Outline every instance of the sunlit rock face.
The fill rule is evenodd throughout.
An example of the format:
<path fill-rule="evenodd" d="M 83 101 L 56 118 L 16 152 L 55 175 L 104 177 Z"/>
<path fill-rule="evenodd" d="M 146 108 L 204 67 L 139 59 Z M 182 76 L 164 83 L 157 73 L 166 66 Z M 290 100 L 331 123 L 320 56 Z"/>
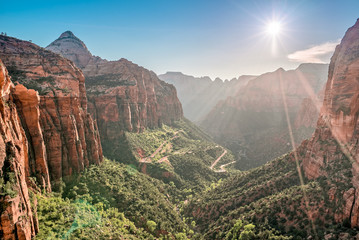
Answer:
<path fill-rule="evenodd" d="M 10 79 L 6 69 L 1 60 L 0 61 L 0 116 L 0 194 L 0 238 L 5 240 L 12 239 L 23 239 L 30 240 L 38 230 L 36 214 L 31 207 L 28 190 L 29 176 L 29 167 L 28 142 L 15 105 L 11 95 L 11 91 L 14 86 Z M 47 169 L 45 164 L 44 168 Z"/>
<path fill-rule="evenodd" d="M 159 80 L 156 74 L 125 59 L 121 59 L 117 61 L 109 61 L 90 55 L 85 45 L 76 37 L 72 34 L 65 32 L 56 40 L 46 48 L 60 54 L 66 58 L 74 61 L 82 70 L 86 78 L 86 87 L 89 104 L 89 111 L 98 124 L 103 144 L 120 138 L 124 131 L 140 132 L 147 128 L 159 127 L 163 124 L 169 124 L 183 117 L 182 107 L 177 97 L 176 89 L 172 85 Z"/>
<path fill-rule="evenodd" d="M 334 164 L 341 159 L 349 159 L 352 166 L 352 178 L 345 181 L 352 181 L 352 188 L 346 190 L 343 196 L 345 207 L 342 215 L 337 217 L 337 220 L 349 219 L 352 226 L 359 226 L 359 195 L 358 191 L 359 185 L 359 150 L 358 146 L 359 132 L 358 118 L 359 110 L 359 19 L 354 26 L 349 28 L 341 42 L 336 48 L 329 67 L 329 72 L 323 104 L 315 133 L 302 152 L 305 156 L 303 163 L 303 168 L 307 177 L 311 179 L 327 174 L 327 165 Z"/>
<path fill-rule="evenodd" d="M 251 80 L 234 95 L 218 103 L 200 124 L 220 142 L 228 147 L 240 157 L 242 161 L 238 161 L 238 167 L 242 169 L 247 169 L 261 165 L 293 149 L 287 120 L 289 119 L 296 146 L 303 140 L 310 137 L 314 130 L 314 121 L 315 123 L 319 113 L 317 107 L 321 104 L 318 92 L 323 88 L 327 78 L 328 68 L 328 64 L 302 64 L 297 69 L 286 71 L 281 68 L 273 72 L 263 74 Z"/>
<path fill-rule="evenodd" d="M 102 150 L 96 124 L 87 111 L 87 98 L 85 88 L 85 79 L 81 71 L 70 61 L 52 52 L 39 47 L 32 43 L 5 36 L 0 36 L 0 57 L 8 69 L 13 81 L 17 85 L 14 90 L 14 101 L 18 108 L 27 137 L 32 140 L 29 144 L 29 151 L 31 158 L 28 171 L 38 178 L 38 182 L 46 186 L 50 186 L 49 179 L 54 181 L 81 171 L 90 164 L 97 164 L 102 161 Z M 46 163 L 48 167 L 48 175 L 45 167 Z"/>
<path fill-rule="evenodd" d="M 167 73 L 157 76 L 162 80 L 175 86 L 178 92 L 178 96 L 183 106 L 184 116 L 192 121 L 197 122 L 202 121 L 215 105 L 221 100 L 223 100 L 230 96 L 235 95 L 241 87 L 245 86 L 248 82 L 257 76 L 245 75 L 229 80 L 222 81 L 221 79 L 217 78 L 213 81 L 208 77 L 195 77 L 184 74 L 180 72 L 167 72 Z"/>

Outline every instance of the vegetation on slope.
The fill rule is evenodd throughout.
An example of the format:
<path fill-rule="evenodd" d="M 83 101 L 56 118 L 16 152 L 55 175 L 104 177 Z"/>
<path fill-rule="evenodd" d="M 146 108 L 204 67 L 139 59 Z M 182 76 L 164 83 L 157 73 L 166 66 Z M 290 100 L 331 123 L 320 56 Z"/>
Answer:
<path fill-rule="evenodd" d="M 328 177 L 321 177 L 316 180 L 303 179 L 305 184 L 301 185 L 295 162 L 292 155 L 285 155 L 262 166 L 244 173 L 235 175 L 225 180 L 215 188 L 196 196 L 184 208 L 184 213 L 189 219 L 197 222 L 197 230 L 203 233 L 206 239 L 224 239 L 239 220 L 249 222 L 260 228 L 273 229 L 278 233 L 294 239 L 305 239 L 311 236 L 315 239 L 322 239 L 326 236 L 333 239 L 338 239 L 340 234 L 344 233 L 354 237 L 357 232 L 349 228 L 349 222 L 337 223 L 336 218 L 342 214 L 345 203 L 343 199 L 344 192 L 351 187 L 351 183 L 344 179 L 350 179 L 350 160 L 343 158 L 334 163 L 329 163 L 327 167 Z"/>
<path fill-rule="evenodd" d="M 134 165 L 142 172 L 165 183 L 172 183 L 180 189 L 186 189 L 190 192 L 198 192 L 213 182 L 217 182 L 221 178 L 229 177 L 228 171 L 219 173 L 210 169 L 213 162 L 226 150 L 212 141 L 209 136 L 189 121 L 185 120 L 175 121 L 172 127 L 164 125 L 160 128 L 154 129 L 148 129 L 141 133 L 136 133 L 126 132 L 119 143 L 110 143 L 113 145 L 104 147 L 104 155 L 121 162 Z M 216 166 L 215 171 L 219 166 L 227 163 L 234 162 L 234 157 L 229 150 L 220 160 Z M 233 165 L 229 165 L 225 168 L 230 169 Z M 115 153 L 121 152 L 120 155 Z"/>
<path fill-rule="evenodd" d="M 217 172 L 209 168 L 213 162 L 223 154 L 224 149 L 216 144 L 203 132 L 187 120 L 177 121 L 172 128 L 163 124 L 162 128 L 146 130 L 142 133 L 125 133 L 121 143 L 114 143 L 122 149 L 128 148 L 126 152 L 115 161 L 106 159 L 99 166 L 93 165 L 80 174 L 66 179 L 62 187 L 62 197 L 56 196 L 39 197 L 40 239 L 50 236 L 54 238 L 69 238 L 74 239 L 89 236 L 100 239 L 120 236 L 125 239 L 143 238 L 148 239 L 154 237 L 159 238 L 182 239 L 190 238 L 195 239 L 201 238 L 200 234 L 195 234 L 195 222 L 185 223 L 186 218 L 180 214 L 179 210 L 184 203 L 196 194 L 213 188 L 221 179 L 230 176 L 228 172 Z M 229 152 L 220 158 L 219 165 L 234 161 L 234 156 Z M 53 209 L 60 209 L 56 213 L 52 213 Z M 62 228 L 56 228 L 55 225 L 62 225 Z M 120 163 L 125 155 L 126 161 Z M 84 222 L 89 222 L 87 226 Z"/>
<path fill-rule="evenodd" d="M 74 200 L 79 199 L 83 199 L 92 204 L 102 204 L 105 209 L 116 208 L 139 227 L 146 228 L 148 221 L 153 221 L 157 224 L 154 230 L 157 235 L 164 232 L 181 232 L 188 229 L 176 211 L 176 207 L 172 196 L 177 192 L 174 187 L 141 173 L 131 166 L 107 160 L 99 166 L 92 166 L 75 179 L 72 179 L 70 184 L 65 188 L 64 196 Z"/>
<path fill-rule="evenodd" d="M 93 205 L 87 201 L 78 199 L 74 200 L 64 199 L 56 195 L 42 196 L 38 195 L 39 234 L 36 237 L 36 239 L 105 239 L 154 239 L 152 234 L 136 227 L 134 223 L 127 219 L 124 215 L 115 208 L 104 209 L 103 204 L 99 203 Z"/>

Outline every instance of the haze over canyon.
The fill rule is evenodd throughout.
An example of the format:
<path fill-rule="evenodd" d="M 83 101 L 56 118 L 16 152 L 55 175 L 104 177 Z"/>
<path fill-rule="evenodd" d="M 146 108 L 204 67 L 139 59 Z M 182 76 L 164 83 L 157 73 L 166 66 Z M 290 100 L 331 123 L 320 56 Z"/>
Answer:
<path fill-rule="evenodd" d="M 7 240 L 54 239 L 275 239 L 342 239 L 359 239 L 359 160 L 358 156 L 359 76 L 359 19 L 348 29 L 338 42 L 334 41 L 295 52 L 291 46 L 317 35 L 307 33 L 290 43 L 284 57 L 289 61 L 298 61 L 294 67 L 278 67 L 277 63 L 283 63 L 284 35 L 289 33 L 289 18 L 301 13 L 306 16 L 304 2 L 294 8 L 287 17 L 273 19 L 267 23 L 265 33 L 271 41 L 270 54 L 253 40 L 251 47 L 259 46 L 247 58 L 251 66 L 238 64 L 238 75 L 230 80 L 192 76 L 190 71 L 169 71 L 159 74 L 127 59 L 121 54 L 110 60 L 94 55 L 94 39 L 76 31 L 59 32 L 54 39 L 48 39 L 45 33 L 37 38 L 46 39 L 46 44 L 19 39 L 3 32 L 0 36 L 0 238 Z M 157 26 L 168 26 L 163 21 L 179 24 L 175 20 L 186 20 L 167 8 Z M 258 70 L 277 65 L 274 71 L 267 70 L 248 75 L 241 75 L 243 68 L 252 69 L 254 57 L 258 58 Z M 208 4 L 203 7 L 210 11 L 225 11 L 227 18 L 234 17 L 225 0 L 223 6 Z M 226 58 L 219 52 L 234 42 L 228 36 L 212 51 L 218 51 L 216 56 L 224 62 Z M 155 65 L 168 45 L 153 46 L 159 53 L 151 56 Z M 169 35 L 161 35 L 162 29 L 158 27 L 158 41 L 172 39 L 184 53 L 188 53 Z M 228 19 L 222 17 L 205 29 L 210 33 Z M 104 51 L 112 41 L 117 41 L 120 49 L 122 38 L 116 37 L 100 44 Z M 140 5 L 133 16 L 147 15 L 152 6 L 145 9 Z M 325 9 L 343 14 L 341 5 L 331 8 L 333 3 L 327 3 Z M 237 39 L 242 45 L 243 56 L 249 49 L 243 37 Z M 200 39 L 204 48 L 218 37 Z M 85 9 L 91 12 L 92 6 L 98 6 L 99 14 L 103 8 L 92 2 Z M 320 33 L 336 32 L 336 24 Z M 149 29 L 139 31 L 134 31 L 144 38 Z M 214 21 L 213 17 L 198 15 L 207 21 Z M 182 52 L 176 50 L 172 58 L 181 57 Z M 191 8 L 186 15 L 190 20 L 193 16 Z M 180 13 L 187 2 L 177 6 Z M 182 42 L 190 45 L 187 38 L 183 35 Z M 208 76 L 213 76 L 214 69 L 208 69 Z M 109 13 L 100 16 L 106 18 L 115 16 Z M 132 17 L 119 8 L 124 17 Z M 241 1 L 243 8 L 252 4 Z M 149 44 L 154 36 L 147 34 Z M 197 0 L 191 7 L 198 9 Z M 79 18 L 83 17 L 84 12 L 77 13 Z M 187 69 L 178 63 L 178 69 Z M 353 13 L 346 8 L 349 17 Z M 330 63 L 325 60 L 331 54 Z M 252 29 L 246 25 L 247 33 Z M 194 60 L 199 57 L 193 52 Z M 294 3 L 288 3 L 288 10 Z"/>

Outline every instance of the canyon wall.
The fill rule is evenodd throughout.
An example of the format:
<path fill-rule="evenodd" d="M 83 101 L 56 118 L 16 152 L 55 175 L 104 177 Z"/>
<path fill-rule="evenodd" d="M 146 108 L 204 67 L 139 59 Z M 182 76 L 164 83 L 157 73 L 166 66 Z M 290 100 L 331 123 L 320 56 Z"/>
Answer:
<path fill-rule="evenodd" d="M 310 179 L 314 179 L 323 176 L 329 176 L 329 166 L 342 164 L 345 159 L 351 166 L 351 179 L 344 178 L 346 182 L 351 181 L 352 187 L 349 189 L 342 190 L 341 194 L 344 201 L 344 208 L 343 215 L 337 217 L 338 222 L 348 219 L 353 227 L 359 227 L 359 195 L 358 191 L 359 187 L 359 149 L 358 145 L 359 133 L 358 114 L 359 116 L 359 19 L 354 26 L 349 28 L 341 42 L 337 47 L 331 60 L 329 68 L 328 80 L 326 86 L 323 105 L 314 135 L 310 140 L 304 143 L 299 150 L 300 154 L 304 156 L 303 163 L 304 174 Z"/>
<path fill-rule="evenodd" d="M 0 213 L 1 217 L 0 226 L 0 239 L 30 239 L 35 236 L 38 230 L 36 211 L 36 199 L 31 196 L 33 191 L 38 192 L 42 189 L 49 192 L 54 188 L 59 187 L 60 180 L 64 177 L 78 173 L 91 164 L 99 164 L 102 160 L 102 149 L 96 122 L 87 111 L 87 98 L 85 88 L 85 79 L 81 71 L 70 61 L 58 55 L 39 47 L 32 43 L 5 36 L 0 36 L 0 91 L 1 95 L 0 104 L 1 117 L 0 164 Z"/>
<path fill-rule="evenodd" d="M 14 86 L 9 77 L 6 68 L 0 59 L 0 92 L 1 96 L 0 101 L 0 131 L 1 135 L 0 144 L 0 239 L 31 239 L 38 230 L 36 214 L 31 207 L 28 188 L 29 180 L 29 167 L 28 142 L 15 105 L 11 95 L 11 91 Z M 46 162 L 44 168 L 47 170 Z"/>
<path fill-rule="evenodd" d="M 31 159 L 29 166 L 30 175 L 36 176 L 39 183 L 44 186 L 50 186 L 49 180 L 57 181 L 63 177 L 68 176 L 81 171 L 90 164 L 97 164 L 102 161 L 102 151 L 96 124 L 87 111 L 87 98 L 85 88 L 85 79 L 81 71 L 70 61 L 60 56 L 28 42 L 5 36 L 0 36 L 0 57 L 7 68 L 11 77 L 16 86 L 13 91 L 14 101 L 18 107 L 22 122 L 29 141 L 29 152 Z M 34 91 L 26 89 L 35 89 L 39 94 Z"/>
<path fill-rule="evenodd" d="M 116 142 L 122 136 L 125 131 L 136 132 L 141 132 L 147 128 L 159 127 L 163 124 L 169 124 L 184 117 L 181 104 L 177 97 L 176 89 L 171 85 L 159 80 L 156 74 L 125 59 L 121 59 L 117 61 L 108 61 L 92 55 L 82 41 L 75 36 L 72 32 L 68 31 L 63 33 L 60 37 L 49 45 L 47 49 L 60 54 L 66 58 L 73 60 L 82 70 L 86 78 L 86 87 L 89 104 L 89 111 L 93 117 L 97 121 L 103 145 Z"/>

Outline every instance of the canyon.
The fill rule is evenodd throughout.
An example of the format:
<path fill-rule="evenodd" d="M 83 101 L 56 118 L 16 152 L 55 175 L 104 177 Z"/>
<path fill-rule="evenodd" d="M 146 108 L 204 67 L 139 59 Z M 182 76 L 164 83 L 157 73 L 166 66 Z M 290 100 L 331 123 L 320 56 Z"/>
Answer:
<path fill-rule="evenodd" d="M 100 237 L 119 229 L 133 238 L 167 237 L 180 239 L 187 236 L 200 239 L 229 239 L 236 236 L 240 220 L 246 224 L 240 231 L 245 232 L 256 231 L 257 236 L 277 236 L 279 240 L 294 237 L 301 239 L 358 239 L 359 215 L 359 161 L 358 157 L 359 73 L 359 18 L 354 26 L 348 29 L 340 44 L 336 48 L 330 64 L 301 64 L 296 70 L 278 70 L 258 76 L 243 76 L 230 81 L 212 80 L 206 77 L 197 78 L 172 71 L 160 76 L 126 59 L 110 61 L 92 55 L 84 43 L 70 31 L 65 32 L 45 49 L 27 41 L 0 35 L 0 219 L 0 239 L 28 239 L 50 237 L 41 235 L 41 216 L 51 216 L 45 220 L 52 224 L 59 219 L 66 222 L 71 231 L 64 227 L 56 237 L 73 236 Z M 218 145 L 202 130 L 183 117 L 187 115 L 196 121 L 218 141 L 230 149 Z M 75 213 L 73 222 L 53 210 L 44 209 L 49 206 Z M 56 199 L 58 205 L 37 204 L 45 199 Z M 82 225 L 77 222 L 82 216 L 89 221 Z M 129 161 L 127 152 L 131 152 L 134 162 Z M 51 226 L 54 233 L 59 226 Z M 183 111 L 180 99 L 185 102 Z M 91 235 L 91 230 L 100 235 Z M 81 212 L 81 206 L 88 211 Z M 200 111 L 207 102 L 208 106 Z"/>
<path fill-rule="evenodd" d="M 266 73 L 255 78 L 249 81 L 246 85 L 239 88 L 235 95 L 227 97 L 226 99 L 219 102 L 210 112 L 200 124 L 205 130 L 213 136 L 215 140 L 232 150 L 237 155 L 240 160 L 236 162 L 237 168 L 245 170 L 259 166 L 293 149 L 292 143 L 290 139 L 290 131 L 288 125 L 289 120 L 296 147 L 305 139 L 311 136 L 315 128 L 316 119 L 318 118 L 322 95 L 320 93 L 323 89 L 326 79 L 328 68 L 328 64 L 301 64 L 297 69 L 285 71 L 281 68 L 273 72 Z"/>
<path fill-rule="evenodd" d="M 225 81 L 217 77 L 214 81 L 208 77 L 195 77 L 184 74 L 180 72 L 169 72 L 157 76 L 162 80 L 175 86 L 177 90 L 179 98 L 183 106 L 184 116 L 195 123 L 199 123 L 204 120 L 207 115 L 218 102 L 236 94 L 241 87 L 245 86 L 248 82 L 257 76 L 245 75 Z"/>
<path fill-rule="evenodd" d="M 218 239 L 228 236 L 228 232 L 235 223 L 232 219 L 240 219 L 254 224 L 278 228 L 299 239 L 358 239 L 359 235 L 357 229 L 359 225 L 358 183 L 358 122 L 358 104 L 359 48 L 359 18 L 354 25 L 348 29 L 340 43 L 336 48 L 330 63 L 327 82 L 324 90 L 317 93 L 325 98 L 312 137 L 298 145 L 295 150 L 269 162 L 262 166 L 248 171 L 242 175 L 238 174 L 224 181 L 222 185 L 192 200 L 186 207 L 185 212 L 195 219 L 207 238 Z M 316 101 L 311 102 L 306 98 L 300 108 L 300 113 L 306 107 L 308 112 L 314 112 Z M 300 124 L 313 125 L 312 121 L 303 116 Z"/>

